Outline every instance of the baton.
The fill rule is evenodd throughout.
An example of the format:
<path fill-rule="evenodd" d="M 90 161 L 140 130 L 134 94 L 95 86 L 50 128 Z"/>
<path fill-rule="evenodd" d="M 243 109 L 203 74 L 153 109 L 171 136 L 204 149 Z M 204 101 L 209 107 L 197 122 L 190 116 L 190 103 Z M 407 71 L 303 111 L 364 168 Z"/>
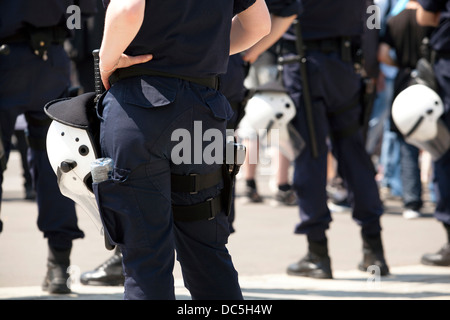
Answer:
<path fill-rule="evenodd" d="M 99 62 L 100 62 L 99 53 L 99 49 L 95 49 L 92 53 L 93 54 L 94 62 L 94 76 L 95 92 L 96 96 L 94 100 L 95 104 L 97 104 L 98 100 L 103 93 L 104 91 L 104 87 L 101 78 Z M 113 250 L 115 247 L 115 245 L 111 244 L 107 236 L 106 231 L 104 234 L 105 248 L 108 250 Z"/>
<path fill-rule="evenodd" d="M 312 154 L 313 158 L 318 158 L 318 149 L 316 135 L 314 120 L 313 109 L 310 92 L 307 69 L 306 68 L 306 56 L 301 32 L 300 23 L 299 21 L 296 21 L 296 42 L 297 52 L 299 56 L 300 60 L 300 70 L 302 78 L 303 92 L 305 107 L 306 118 L 310 137 L 311 149 Z"/>
<path fill-rule="evenodd" d="M 95 49 L 92 53 L 93 54 L 94 62 L 94 76 L 95 92 L 96 94 L 95 103 L 103 93 L 104 91 L 104 87 L 101 78 L 100 68 L 99 64 L 100 62 L 99 53 L 99 49 Z"/>

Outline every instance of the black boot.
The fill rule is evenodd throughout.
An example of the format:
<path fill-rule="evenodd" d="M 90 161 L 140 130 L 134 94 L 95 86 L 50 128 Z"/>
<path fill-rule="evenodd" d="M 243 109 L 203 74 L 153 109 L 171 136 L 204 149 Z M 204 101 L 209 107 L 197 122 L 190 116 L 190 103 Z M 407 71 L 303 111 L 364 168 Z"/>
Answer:
<path fill-rule="evenodd" d="M 384 255 L 384 251 L 381 238 L 381 234 L 371 235 L 366 235 L 362 234 L 363 244 L 363 259 L 358 266 L 358 269 L 362 271 L 367 271 L 368 267 L 374 265 L 380 267 L 380 275 L 384 276 L 389 274 L 389 269 L 386 262 Z"/>
<path fill-rule="evenodd" d="M 308 253 L 299 262 L 292 264 L 287 268 L 287 272 L 289 275 L 302 276 L 321 279 L 332 279 L 331 262 L 328 254 L 327 241 L 326 239 L 320 242 L 308 240 Z"/>
<path fill-rule="evenodd" d="M 70 265 L 70 255 L 71 249 L 61 250 L 49 247 L 49 251 L 47 263 L 47 272 L 46 276 L 42 285 L 42 290 L 49 292 L 47 293 L 66 294 L 71 292 L 71 291 L 67 284 L 69 277 L 67 270 Z"/>
<path fill-rule="evenodd" d="M 80 280 L 82 284 L 87 285 L 96 285 L 115 286 L 119 286 L 124 284 L 124 278 L 122 264 L 122 254 L 119 248 L 120 247 L 116 247 L 114 255 L 99 266 L 95 269 L 81 274 Z"/>
<path fill-rule="evenodd" d="M 450 266 L 450 225 L 444 224 L 444 226 L 447 232 L 448 240 L 448 241 L 437 253 L 425 254 L 422 256 L 421 263 L 426 265 L 439 266 Z"/>

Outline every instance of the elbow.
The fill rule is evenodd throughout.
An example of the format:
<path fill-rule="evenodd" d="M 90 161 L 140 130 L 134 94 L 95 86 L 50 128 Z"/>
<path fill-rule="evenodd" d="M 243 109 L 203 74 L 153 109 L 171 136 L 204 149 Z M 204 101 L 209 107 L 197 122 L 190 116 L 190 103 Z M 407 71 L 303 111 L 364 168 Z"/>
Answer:
<path fill-rule="evenodd" d="M 265 37 L 270 34 L 271 30 L 271 22 L 270 18 L 266 21 L 258 25 L 258 28 L 255 28 L 254 32 L 255 36 L 255 38 L 258 38 L 259 40 Z"/>
<path fill-rule="evenodd" d="M 272 25 L 270 17 L 261 29 L 263 30 L 261 30 L 262 36 L 263 37 L 267 36 L 271 31 Z"/>
<path fill-rule="evenodd" d="M 421 26 L 425 26 L 436 27 L 439 25 L 440 15 L 439 13 L 434 13 L 426 11 L 419 7 L 419 8 L 416 12 L 416 19 L 417 23 Z"/>

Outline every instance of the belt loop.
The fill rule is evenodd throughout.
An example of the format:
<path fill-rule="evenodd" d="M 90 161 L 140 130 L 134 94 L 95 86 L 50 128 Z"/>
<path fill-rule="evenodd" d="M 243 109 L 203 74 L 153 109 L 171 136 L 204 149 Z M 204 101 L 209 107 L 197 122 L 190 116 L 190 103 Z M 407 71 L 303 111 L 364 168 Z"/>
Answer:
<path fill-rule="evenodd" d="M 207 219 L 210 220 L 214 219 L 217 213 L 217 211 L 215 210 L 219 209 L 220 211 L 220 208 L 217 208 L 216 202 L 219 202 L 220 204 L 220 201 L 214 201 L 214 198 L 210 198 L 205 201 L 210 203 L 210 217 Z"/>
<path fill-rule="evenodd" d="M 194 191 L 188 192 L 192 195 L 197 194 L 199 189 L 199 179 L 197 179 L 198 175 L 199 174 L 191 173 L 189 176 L 193 178 L 192 181 L 192 189 L 190 189 Z"/>

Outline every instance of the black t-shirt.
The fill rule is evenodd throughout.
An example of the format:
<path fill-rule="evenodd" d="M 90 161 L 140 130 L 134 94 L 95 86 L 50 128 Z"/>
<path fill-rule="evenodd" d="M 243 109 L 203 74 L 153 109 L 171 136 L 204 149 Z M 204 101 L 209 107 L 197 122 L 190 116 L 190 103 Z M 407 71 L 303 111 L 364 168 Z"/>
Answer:
<path fill-rule="evenodd" d="M 302 35 L 304 40 L 312 40 L 330 38 L 345 36 L 362 36 L 365 24 L 366 8 L 366 1 L 358 0 L 302 0 L 299 18 L 302 30 Z M 283 37 L 286 40 L 291 40 L 295 41 L 295 30 L 292 26 Z"/>
<path fill-rule="evenodd" d="M 421 46 L 423 38 L 429 34 L 431 28 L 425 27 L 418 25 L 416 18 L 416 9 L 405 9 L 397 15 L 390 18 L 387 22 L 385 32 L 380 41 L 387 44 L 396 51 L 397 59 L 397 63 L 399 70 L 394 81 L 393 96 L 394 98 L 403 90 L 408 87 L 411 79 L 411 72 L 415 67 L 420 57 L 421 59 Z M 399 133 L 397 128 L 391 117 L 390 122 L 390 130 Z"/>
<path fill-rule="evenodd" d="M 414 68 L 421 55 L 421 50 L 420 50 L 423 38 L 429 33 L 430 28 L 424 27 L 417 24 L 416 17 L 416 9 L 405 9 L 397 15 L 390 18 L 387 22 L 386 31 L 381 40 L 381 42 L 385 42 L 396 51 L 398 68 Z"/>
<path fill-rule="evenodd" d="M 191 77 L 209 77 L 218 75 L 226 72 L 229 55 L 231 22 L 234 15 L 246 9 L 255 3 L 255 0 L 204 0 L 186 1 L 174 0 L 152 1 L 146 0 L 145 15 L 140 31 L 125 51 L 126 54 L 133 56 L 152 53 L 154 58 L 150 61 L 139 66 L 141 67 L 176 75 Z"/>

